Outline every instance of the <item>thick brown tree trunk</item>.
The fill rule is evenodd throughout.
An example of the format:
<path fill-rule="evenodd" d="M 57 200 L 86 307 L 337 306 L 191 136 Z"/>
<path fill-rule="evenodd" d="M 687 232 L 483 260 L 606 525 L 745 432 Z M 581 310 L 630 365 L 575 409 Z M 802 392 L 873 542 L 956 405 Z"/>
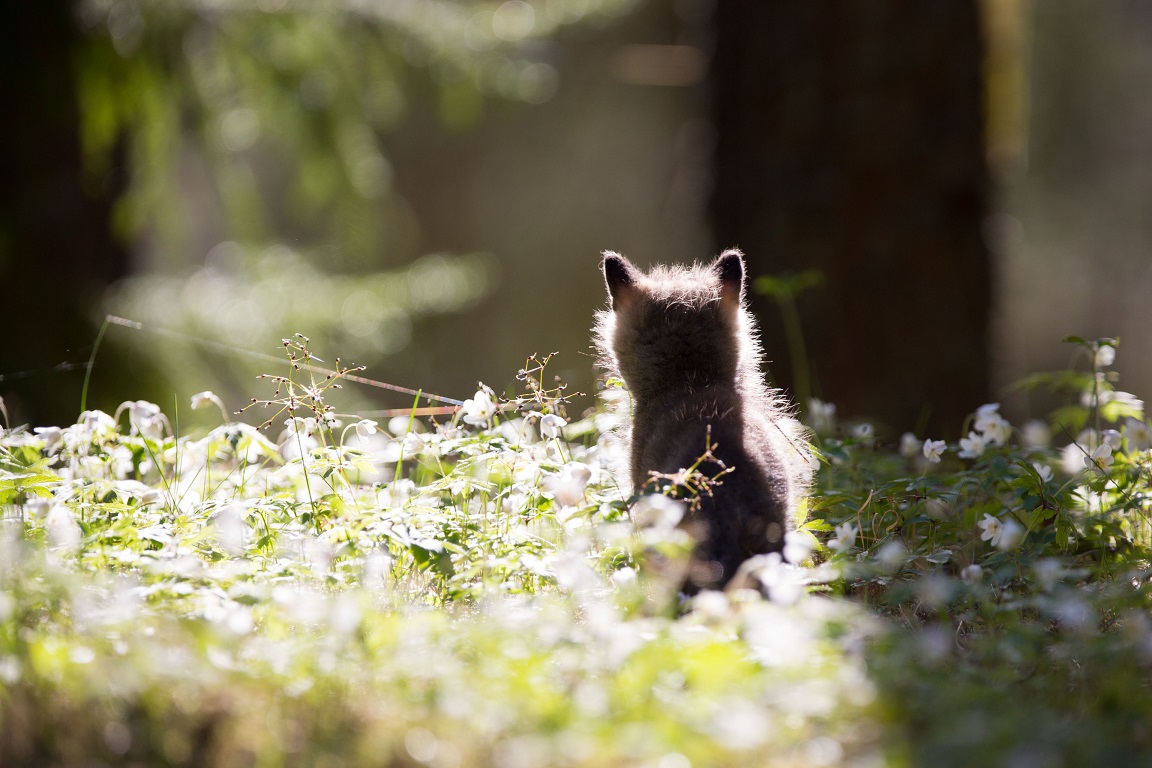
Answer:
<path fill-rule="evenodd" d="M 111 235 L 111 202 L 123 186 L 119 179 L 91 179 L 84 173 L 74 67 L 80 38 L 75 17 L 75 4 L 69 0 L 39 0 L 27 3 L 8 3 L 0 12 L 0 101 L 5 115 L 0 128 L 0 285 L 3 289 L 3 329 L 0 338 L 0 392 L 15 423 L 69 423 L 77 416 L 85 363 L 95 334 L 90 310 L 100 288 L 127 271 L 126 251 Z"/>
<path fill-rule="evenodd" d="M 815 395 L 837 403 L 841 413 L 880 418 L 896 430 L 918 427 L 954 440 L 964 417 L 988 398 L 988 327 L 991 296 L 989 257 L 981 236 L 988 186 L 983 137 L 982 37 L 977 0 L 787 0 L 724 0 L 715 7 L 716 48 L 711 72 L 717 140 L 712 214 L 718 246 L 740 246 L 746 251 L 752 275 L 821 270 L 825 285 L 800 296 L 799 305 Z M 753 302 L 763 322 L 773 378 L 790 389 L 796 381 L 778 309 L 761 297 Z"/>

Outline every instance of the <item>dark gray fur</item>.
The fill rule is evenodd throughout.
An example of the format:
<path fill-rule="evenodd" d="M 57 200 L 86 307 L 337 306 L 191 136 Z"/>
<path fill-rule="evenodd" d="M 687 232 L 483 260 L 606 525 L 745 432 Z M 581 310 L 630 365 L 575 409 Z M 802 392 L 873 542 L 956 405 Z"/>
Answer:
<path fill-rule="evenodd" d="M 732 470 L 701 502 L 697 523 L 704 529 L 698 536 L 696 563 L 689 576 L 689 588 L 720 587 L 730 580 L 742 562 L 753 555 L 783 550 L 784 533 L 792 527 L 797 502 L 810 480 L 811 468 L 802 426 L 792 416 L 779 391 L 767 388 L 760 368 L 762 356 L 754 320 L 745 306 L 745 270 L 741 252 L 729 249 L 709 265 L 655 267 L 645 275 L 620 254 L 605 252 L 603 268 L 611 309 L 597 313 L 596 332 L 601 366 L 625 380 L 633 399 L 631 438 L 631 481 L 637 489 L 649 480 L 651 471 L 670 474 L 692 465 L 706 450 L 706 436 L 710 428 L 714 455 Z"/>

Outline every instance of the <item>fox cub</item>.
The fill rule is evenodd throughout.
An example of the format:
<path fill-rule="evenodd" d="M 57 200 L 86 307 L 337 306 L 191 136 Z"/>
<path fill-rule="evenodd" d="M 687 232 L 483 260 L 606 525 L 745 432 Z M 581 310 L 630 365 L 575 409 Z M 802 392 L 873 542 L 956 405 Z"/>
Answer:
<path fill-rule="evenodd" d="M 780 392 L 766 386 L 760 367 L 762 354 L 753 317 L 745 306 L 745 268 L 741 251 L 727 250 L 707 266 L 657 266 L 645 274 L 621 255 L 607 251 L 602 262 L 610 309 L 597 313 L 595 334 L 602 368 L 623 378 L 633 397 L 630 457 L 632 482 L 638 491 L 654 472 L 672 474 L 693 465 L 712 445 L 712 455 L 730 470 L 708 494 L 702 494 L 694 517 L 685 523 L 698 542 L 685 584 L 689 590 L 726 586 L 744 560 L 756 554 L 781 551 L 800 496 L 810 480 L 811 470 L 802 426 L 793 417 Z"/>

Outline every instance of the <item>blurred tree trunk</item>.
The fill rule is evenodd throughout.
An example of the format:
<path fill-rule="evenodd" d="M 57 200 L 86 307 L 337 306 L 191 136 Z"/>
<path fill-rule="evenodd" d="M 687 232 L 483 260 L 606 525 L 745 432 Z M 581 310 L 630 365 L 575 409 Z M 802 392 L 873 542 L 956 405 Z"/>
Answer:
<path fill-rule="evenodd" d="M 0 390 L 15 423 L 71 423 L 78 413 L 83 367 L 58 368 L 60 363 L 85 363 L 95 334 L 89 309 L 100 287 L 126 273 L 126 250 L 111 236 L 111 202 L 123 184 L 119 179 L 86 179 L 82 158 L 74 56 L 81 41 L 72 0 L 38 0 L 6 4 L 0 11 L 0 102 L 6 114 L 0 132 L 0 284 L 4 289 L 4 340 L 0 347 Z"/>
<path fill-rule="evenodd" d="M 983 116 L 983 41 L 977 0 L 856 0 L 724 1 L 715 12 L 716 48 L 711 71 L 717 139 L 712 217 L 719 246 L 744 248 L 752 276 L 816 269 L 826 282 L 798 299 L 814 395 L 838 404 L 840 414 L 879 418 L 898 431 L 917 427 L 935 437 L 956 438 L 963 418 L 988 398 L 988 328 L 991 297 L 989 257 L 981 236 L 987 198 Z M 756 297 L 753 304 L 761 320 L 773 379 L 790 390 L 797 381 L 777 308 L 769 298 Z"/>

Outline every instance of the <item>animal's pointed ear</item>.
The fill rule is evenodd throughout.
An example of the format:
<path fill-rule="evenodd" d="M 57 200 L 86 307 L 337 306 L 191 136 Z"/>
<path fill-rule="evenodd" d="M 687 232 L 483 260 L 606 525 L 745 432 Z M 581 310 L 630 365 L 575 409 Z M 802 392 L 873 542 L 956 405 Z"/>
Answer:
<path fill-rule="evenodd" d="M 621 255 L 610 251 L 605 251 L 602 268 L 612 308 L 616 310 L 627 306 L 635 300 L 640 276 L 639 270 Z"/>
<path fill-rule="evenodd" d="M 727 305 L 738 307 L 743 300 L 745 284 L 745 267 L 742 253 L 735 249 L 730 249 L 723 252 L 712 265 L 712 270 L 719 280 L 721 287 L 721 300 Z"/>

